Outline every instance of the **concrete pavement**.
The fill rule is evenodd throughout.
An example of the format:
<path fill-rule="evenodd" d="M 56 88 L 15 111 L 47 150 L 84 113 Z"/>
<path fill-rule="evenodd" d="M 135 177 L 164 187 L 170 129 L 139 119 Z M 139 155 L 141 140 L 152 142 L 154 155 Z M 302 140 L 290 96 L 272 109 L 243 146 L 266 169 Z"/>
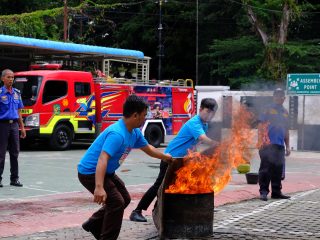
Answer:
<path fill-rule="evenodd" d="M 49 195 L 18 199 L 8 199 L 0 201 L 0 237 L 7 239 L 93 239 L 90 235 L 81 229 L 81 225 L 92 213 L 98 206 L 92 202 L 92 196 L 86 192 L 78 191 L 60 194 L 53 193 Z M 299 209 L 299 204 L 304 207 L 308 202 L 308 196 L 320 194 L 316 191 L 311 193 L 307 191 L 320 188 L 320 153 L 310 152 L 293 152 L 291 156 L 287 159 L 286 179 L 283 183 L 283 192 L 290 195 L 296 196 L 297 202 L 296 209 Z M 244 218 L 236 220 L 232 220 L 232 214 L 246 214 L 237 211 L 240 201 L 252 199 L 254 200 L 243 202 L 249 204 L 246 209 L 250 212 L 250 208 L 254 213 L 250 216 L 256 216 L 254 209 L 260 213 L 266 212 L 255 209 L 262 209 L 279 201 L 271 200 L 264 202 L 258 200 L 258 185 L 250 185 L 246 183 L 245 175 L 241 175 L 234 171 L 232 175 L 232 179 L 229 184 L 219 195 L 215 196 L 215 207 L 219 210 L 215 214 L 215 220 L 223 215 L 226 221 L 238 222 Z M 148 219 L 148 223 L 135 223 L 128 221 L 128 216 L 135 207 L 140 198 L 150 185 L 150 184 L 143 184 L 129 185 L 128 189 L 132 197 L 132 201 L 129 206 L 125 211 L 124 222 L 119 239 L 157 239 L 157 232 L 153 224 L 151 217 L 151 207 L 145 213 Z M 228 239 L 219 236 L 229 236 L 231 240 L 239 238 L 233 238 L 234 227 L 229 233 L 227 228 L 222 225 L 223 221 L 215 221 L 214 230 L 217 235 L 212 237 L 212 239 Z M 313 231 L 306 228 L 305 233 L 315 239 L 319 237 Z M 258 159 L 256 158 L 252 163 L 253 172 L 258 170 Z M 311 204 L 319 208 L 319 200 L 314 196 Z M 299 234 L 293 234 L 291 238 L 285 239 L 302 239 Z M 301 196 L 305 197 L 302 201 L 299 192 L 309 193 Z M 259 235 L 259 237 L 250 239 L 269 239 Z M 234 209 L 228 213 L 223 208 L 227 208 Z M 247 234 L 242 232 L 239 236 L 244 236 Z M 311 212 L 316 210 L 308 208 Z M 285 199 L 285 203 L 291 203 Z M 297 214 L 296 212 L 286 214 Z M 251 233 L 246 235 L 251 237 Z M 288 234 L 283 234 L 286 238 Z M 296 202 L 291 201 L 292 204 Z"/>

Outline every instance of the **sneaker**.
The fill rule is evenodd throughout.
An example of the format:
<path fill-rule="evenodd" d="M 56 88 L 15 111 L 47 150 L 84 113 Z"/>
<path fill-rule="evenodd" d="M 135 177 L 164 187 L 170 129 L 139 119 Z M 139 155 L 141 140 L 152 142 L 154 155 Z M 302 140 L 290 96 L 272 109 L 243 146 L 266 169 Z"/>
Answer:
<path fill-rule="evenodd" d="M 0 187 L 3 187 L 2 181 L 0 181 Z"/>
<path fill-rule="evenodd" d="M 269 200 L 268 199 L 266 194 L 261 194 L 260 196 L 260 200 L 265 201 Z"/>
<path fill-rule="evenodd" d="M 280 194 L 277 194 L 271 195 L 272 200 L 273 199 L 290 199 L 291 197 L 287 195 L 283 195 L 281 192 Z"/>
<path fill-rule="evenodd" d="M 11 181 L 10 184 L 11 186 L 22 187 L 23 186 L 22 182 L 21 184 L 19 180 L 14 180 L 16 181 Z"/>
<path fill-rule="evenodd" d="M 136 210 L 138 209 L 134 210 L 133 210 L 130 216 L 130 220 L 132 221 L 139 222 L 147 222 L 147 220 L 142 214 L 142 210 Z"/>
<path fill-rule="evenodd" d="M 93 236 L 97 239 L 99 239 L 100 235 L 100 232 L 95 230 L 95 227 L 93 222 L 89 219 L 83 223 L 82 226 L 83 229 L 88 232 L 91 232 Z"/>

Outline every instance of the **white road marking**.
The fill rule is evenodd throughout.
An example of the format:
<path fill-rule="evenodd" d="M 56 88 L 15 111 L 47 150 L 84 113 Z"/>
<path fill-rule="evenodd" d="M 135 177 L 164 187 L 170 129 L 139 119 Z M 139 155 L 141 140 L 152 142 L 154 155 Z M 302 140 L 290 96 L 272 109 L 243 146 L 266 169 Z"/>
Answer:
<path fill-rule="evenodd" d="M 27 187 L 23 187 L 26 189 L 35 190 L 48 192 L 55 193 L 60 193 L 62 192 L 49 190 L 39 188 Z"/>
<path fill-rule="evenodd" d="M 281 205 L 288 202 L 289 201 L 296 200 L 300 198 L 308 195 L 313 193 L 317 191 L 319 191 L 319 189 L 314 189 L 316 190 L 312 190 L 298 194 L 293 197 L 292 196 L 290 200 L 281 200 L 275 201 L 265 206 L 255 209 L 251 212 L 237 215 L 237 216 L 231 218 L 214 224 L 214 228 L 218 229 L 220 228 L 224 228 L 229 225 L 233 223 L 237 222 L 245 218 L 268 210 Z"/>
<path fill-rule="evenodd" d="M 277 233 L 279 235 L 283 235 L 287 234 L 294 235 L 303 235 L 316 236 L 320 235 L 320 233 L 308 232 L 302 231 L 304 232 L 292 231 L 286 232 L 279 230 L 275 230 L 267 228 L 262 228 L 258 229 L 254 228 L 236 227 L 233 227 L 233 229 L 238 230 L 252 232 L 262 232 Z M 228 229 L 228 227 L 222 227 L 218 229 Z"/>

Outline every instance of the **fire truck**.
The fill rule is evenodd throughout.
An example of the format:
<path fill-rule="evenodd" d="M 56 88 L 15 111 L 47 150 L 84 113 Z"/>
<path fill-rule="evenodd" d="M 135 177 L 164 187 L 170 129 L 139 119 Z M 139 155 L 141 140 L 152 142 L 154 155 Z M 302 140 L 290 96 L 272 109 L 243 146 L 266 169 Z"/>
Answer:
<path fill-rule="evenodd" d="M 22 113 L 27 133 L 27 142 L 32 142 L 38 140 L 47 140 L 51 148 L 55 150 L 67 150 L 74 140 L 94 139 L 99 133 L 122 117 L 122 107 L 125 100 L 130 94 L 135 94 L 145 99 L 149 105 L 147 118 L 141 129 L 145 137 L 150 144 L 157 147 L 164 142 L 165 135 L 177 134 L 183 124 L 195 114 L 194 91 L 191 80 L 164 81 L 138 80 L 138 78 L 112 78 L 108 75 L 101 74 L 97 79 L 89 72 L 81 71 L 61 70 L 55 64 L 39 66 L 35 65 L 32 70 L 15 73 L 15 87 L 20 90 L 24 106 Z M 109 71 L 108 61 L 105 68 Z"/>

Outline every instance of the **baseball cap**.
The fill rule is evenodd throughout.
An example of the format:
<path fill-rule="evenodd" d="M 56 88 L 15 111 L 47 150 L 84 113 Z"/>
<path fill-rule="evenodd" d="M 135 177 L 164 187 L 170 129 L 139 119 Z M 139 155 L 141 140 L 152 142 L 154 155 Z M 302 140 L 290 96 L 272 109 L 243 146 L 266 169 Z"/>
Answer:
<path fill-rule="evenodd" d="M 285 91 L 281 88 L 276 88 L 273 93 L 273 96 L 285 96 Z"/>

